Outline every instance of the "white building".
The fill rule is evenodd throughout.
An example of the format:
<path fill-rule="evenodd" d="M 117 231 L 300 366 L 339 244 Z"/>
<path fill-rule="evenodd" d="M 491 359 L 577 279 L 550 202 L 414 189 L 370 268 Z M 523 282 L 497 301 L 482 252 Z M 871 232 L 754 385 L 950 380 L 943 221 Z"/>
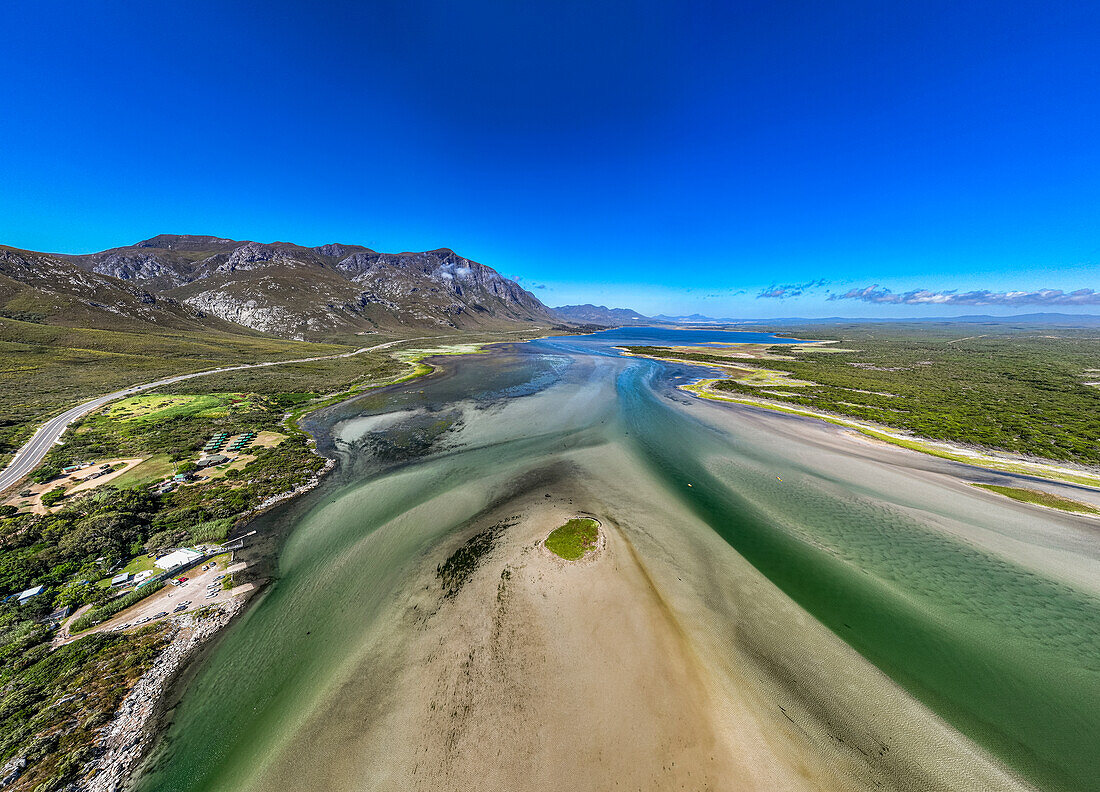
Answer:
<path fill-rule="evenodd" d="M 184 548 L 175 550 L 168 554 L 156 560 L 153 564 L 159 568 L 166 571 L 189 565 L 202 558 L 202 554 L 194 550 Z"/>
<path fill-rule="evenodd" d="M 44 591 L 44 586 L 40 585 L 22 591 L 18 596 L 18 604 L 22 604 L 29 599 L 40 594 Z"/>

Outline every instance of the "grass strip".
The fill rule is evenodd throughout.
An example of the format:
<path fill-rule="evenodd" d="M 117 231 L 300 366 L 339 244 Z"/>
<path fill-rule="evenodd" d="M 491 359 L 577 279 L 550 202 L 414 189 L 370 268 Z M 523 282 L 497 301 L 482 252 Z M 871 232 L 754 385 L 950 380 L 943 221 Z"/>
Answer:
<path fill-rule="evenodd" d="M 1100 514 L 1100 510 L 1088 504 L 1053 494 L 1036 490 L 1008 486 L 974 483 L 972 486 L 1002 495 L 1018 501 L 1074 513 L 1093 514 Z"/>

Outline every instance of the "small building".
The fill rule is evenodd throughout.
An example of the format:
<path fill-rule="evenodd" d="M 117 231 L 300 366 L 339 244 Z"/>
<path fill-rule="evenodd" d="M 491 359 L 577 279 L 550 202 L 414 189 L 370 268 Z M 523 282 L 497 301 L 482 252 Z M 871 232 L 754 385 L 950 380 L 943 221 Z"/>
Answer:
<path fill-rule="evenodd" d="M 22 605 L 28 600 L 40 594 L 44 591 L 44 586 L 39 585 L 23 591 L 17 596 L 18 604 Z"/>
<path fill-rule="evenodd" d="M 45 621 L 49 623 L 58 623 L 69 616 L 73 609 L 69 606 L 65 606 L 57 609 L 47 616 Z"/>
<path fill-rule="evenodd" d="M 130 580 L 130 573 L 122 572 L 112 578 L 110 584 L 113 588 L 127 584 Z"/>
<path fill-rule="evenodd" d="M 231 461 L 231 458 L 223 454 L 212 454 L 198 459 L 196 464 L 201 468 L 225 464 Z"/>
<path fill-rule="evenodd" d="M 163 570 L 167 571 L 190 565 L 191 564 L 202 558 L 202 554 L 194 550 L 184 548 L 175 550 L 168 554 L 158 559 L 154 562 L 155 566 Z"/>

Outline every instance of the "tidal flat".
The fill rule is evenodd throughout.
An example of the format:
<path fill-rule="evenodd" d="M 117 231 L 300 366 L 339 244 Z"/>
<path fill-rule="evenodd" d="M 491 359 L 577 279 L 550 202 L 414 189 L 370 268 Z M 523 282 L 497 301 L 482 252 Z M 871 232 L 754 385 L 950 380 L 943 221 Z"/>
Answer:
<path fill-rule="evenodd" d="M 283 538 L 273 582 L 191 678 L 136 786 L 142 790 L 608 789 L 616 787 L 775 790 L 1100 790 L 1094 749 L 1100 729 L 1100 535 L 1089 518 L 1054 513 L 975 489 L 973 468 L 901 449 L 856 442 L 835 426 L 746 407 L 705 402 L 675 389 L 700 369 L 618 355 L 613 345 L 705 343 L 722 334 L 637 328 L 580 338 L 546 339 L 447 361 L 441 373 L 328 409 L 309 423 L 323 450 L 340 460 L 336 472 L 304 500 L 264 519 Z M 592 561 L 569 563 L 539 550 L 549 531 L 580 513 L 598 518 L 606 544 Z M 440 573 L 458 552 L 464 560 L 457 587 Z M 1018 484 L 1018 477 L 985 472 L 988 484 Z"/>

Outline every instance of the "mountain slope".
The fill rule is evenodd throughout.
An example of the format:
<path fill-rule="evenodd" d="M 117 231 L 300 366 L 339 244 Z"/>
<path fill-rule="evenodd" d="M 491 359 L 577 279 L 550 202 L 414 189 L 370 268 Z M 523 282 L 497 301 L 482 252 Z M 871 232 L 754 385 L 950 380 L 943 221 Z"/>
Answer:
<path fill-rule="evenodd" d="M 179 330 L 215 329 L 242 332 L 241 328 L 210 316 L 198 309 L 130 283 L 79 268 L 63 257 L 0 246 L 0 316 L 29 321 L 75 327 L 136 330 L 151 325 L 166 329 Z"/>
<path fill-rule="evenodd" d="M 651 321 L 649 318 L 631 309 L 621 308 L 610 308 L 588 304 L 582 305 L 569 305 L 552 308 L 553 313 L 566 321 L 598 324 L 613 326 L 637 324 L 643 324 Z"/>
<path fill-rule="evenodd" d="M 294 338 L 323 338 L 376 329 L 425 328 L 490 329 L 535 322 L 554 323 L 556 318 L 537 298 L 493 269 L 444 249 L 418 253 L 382 254 L 361 246 L 333 244 L 312 248 L 286 243 L 243 242 L 213 237 L 161 235 L 134 245 L 68 259 L 86 271 L 119 279 L 165 295 L 202 312 L 256 330 Z"/>

